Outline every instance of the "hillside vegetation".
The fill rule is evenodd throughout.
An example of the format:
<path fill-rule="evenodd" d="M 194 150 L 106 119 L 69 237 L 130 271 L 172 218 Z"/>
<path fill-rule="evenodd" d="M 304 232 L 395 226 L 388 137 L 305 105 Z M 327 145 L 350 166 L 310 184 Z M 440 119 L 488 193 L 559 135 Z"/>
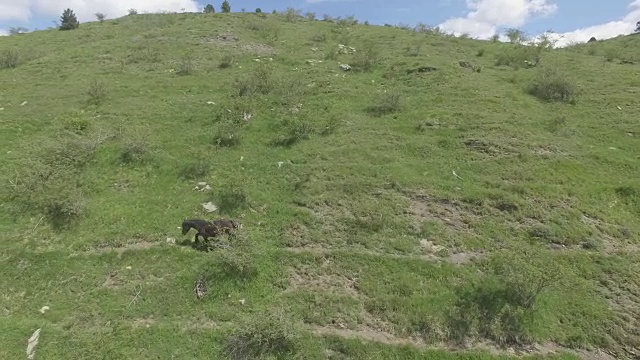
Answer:
<path fill-rule="evenodd" d="M 637 358 L 640 354 L 640 149 L 638 52 L 640 37 L 633 36 L 561 49 L 458 38 L 425 28 L 417 30 L 356 24 L 349 19 L 318 21 L 289 14 L 149 14 L 85 24 L 72 31 L 48 30 L 0 38 L 0 162 L 1 170 L 0 249 L 0 359 L 23 358 L 28 337 L 41 328 L 35 358 L 221 358 L 378 359 Z M 181 235 L 183 219 L 234 219 L 242 225 L 231 238 L 210 239 L 205 249 L 193 245 L 194 231 Z M 211 202 L 218 209 L 208 213 L 202 205 Z"/>

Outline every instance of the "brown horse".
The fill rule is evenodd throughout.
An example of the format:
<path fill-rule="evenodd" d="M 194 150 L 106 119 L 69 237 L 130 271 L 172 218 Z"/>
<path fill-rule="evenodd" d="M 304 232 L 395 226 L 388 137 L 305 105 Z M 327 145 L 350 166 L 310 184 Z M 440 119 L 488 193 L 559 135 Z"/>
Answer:
<path fill-rule="evenodd" d="M 221 233 L 225 233 L 230 236 L 234 236 L 233 230 L 238 228 L 240 226 L 233 220 L 219 219 L 221 220 L 216 220 L 212 222 L 218 229 Z"/>
<path fill-rule="evenodd" d="M 220 234 L 220 230 L 217 225 L 214 224 L 205 220 L 197 219 L 193 219 L 189 220 L 184 220 L 182 224 L 182 234 L 185 235 L 193 227 L 197 232 L 195 236 L 195 242 L 198 243 L 198 238 L 201 237 L 206 241 L 210 237 L 216 237 Z"/>

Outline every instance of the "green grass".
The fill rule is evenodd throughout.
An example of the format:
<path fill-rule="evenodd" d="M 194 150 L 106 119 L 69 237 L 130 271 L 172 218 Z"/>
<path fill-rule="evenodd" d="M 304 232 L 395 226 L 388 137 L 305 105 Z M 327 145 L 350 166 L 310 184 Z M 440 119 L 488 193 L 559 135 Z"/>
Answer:
<path fill-rule="evenodd" d="M 434 32 L 355 24 L 353 18 L 315 22 L 293 10 L 283 14 L 151 14 L 87 23 L 72 31 L 50 30 L 0 38 L 0 166 L 0 221 L 1 359 L 23 357 L 28 337 L 41 327 L 38 358 L 65 358 L 71 352 L 83 358 L 221 358 L 235 356 L 322 359 L 368 358 L 513 359 L 508 350 L 539 346 L 530 358 L 578 359 L 580 353 L 600 348 L 625 359 L 640 348 L 638 331 L 640 200 L 638 149 L 636 65 L 611 61 L 607 58 L 636 59 L 639 37 L 628 37 L 556 50 L 527 48 L 520 45 L 457 38 Z M 243 225 L 230 248 L 201 252 L 184 245 L 194 234 L 181 235 L 179 227 L 184 218 L 234 218 Z M 198 277 L 208 281 L 208 295 L 197 300 L 193 286 Z M 207 215 L 200 204 L 212 201 L 219 209 Z M 212 186 L 208 193 L 192 190 L 201 181 Z M 460 61 L 472 61 L 482 72 L 458 66 Z M 534 68 L 520 65 L 536 57 L 541 61 Z M 406 72 L 425 66 L 438 68 L 430 72 Z M 342 72 L 340 63 L 352 64 L 354 71 Z M 338 43 L 357 49 L 355 53 L 338 49 Z"/>

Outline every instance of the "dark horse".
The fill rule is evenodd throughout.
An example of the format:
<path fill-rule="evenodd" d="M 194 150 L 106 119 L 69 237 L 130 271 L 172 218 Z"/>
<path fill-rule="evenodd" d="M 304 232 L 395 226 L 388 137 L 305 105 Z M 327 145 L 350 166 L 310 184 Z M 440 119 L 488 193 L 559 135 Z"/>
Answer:
<path fill-rule="evenodd" d="M 211 222 L 199 219 L 193 219 L 189 220 L 184 220 L 182 224 L 182 234 L 185 235 L 193 227 L 197 232 L 195 236 L 195 242 L 198 243 L 198 238 L 200 236 L 206 240 L 210 237 L 216 237 L 222 233 L 232 235 L 233 229 L 238 228 L 238 226 L 236 222 L 232 220 L 226 220 L 224 219 Z"/>
<path fill-rule="evenodd" d="M 184 220 L 182 224 L 182 234 L 186 235 L 188 231 L 193 227 L 197 232 L 195 236 L 195 242 L 198 243 L 198 238 L 200 236 L 206 240 L 210 237 L 217 237 L 220 233 L 220 232 L 217 226 L 205 220 L 196 219 Z"/>

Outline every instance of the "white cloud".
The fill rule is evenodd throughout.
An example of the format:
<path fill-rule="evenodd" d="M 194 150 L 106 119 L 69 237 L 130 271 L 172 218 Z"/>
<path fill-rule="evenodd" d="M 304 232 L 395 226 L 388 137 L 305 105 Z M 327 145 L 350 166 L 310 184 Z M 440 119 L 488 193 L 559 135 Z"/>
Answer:
<path fill-rule="evenodd" d="M 58 1 L 48 0 L 0 0 L 0 20 L 8 20 L 27 21 L 36 16 L 49 16 L 59 18 L 65 8 L 71 8 L 77 16 L 80 22 L 95 21 L 95 12 L 101 12 L 106 14 L 108 19 L 122 16 L 127 14 L 129 8 L 135 8 L 139 12 L 180 11 L 183 9 L 188 12 L 200 11 L 200 7 L 196 1 L 192 0 L 67 0 L 63 3 Z"/>
<path fill-rule="evenodd" d="M 586 42 L 592 37 L 601 40 L 615 37 L 621 35 L 628 34 L 634 32 L 637 22 L 640 21 L 640 0 L 635 0 L 628 6 L 631 10 L 628 14 L 621 19 L 568 32 L 550 35 L 551 38 L 557 41 L 555 47 L 563 47 L 575 42 Z"/>
<path fill-rule="evenodd" d="M 4 29 L 0 29 L 0 36 L 8 36 L 9 34 L 8 30 Z"/>
<path fill-rule="evenodd" d="M 523 25 L 534 16 L 545 16 L 553 14 L 557 11 L 557 5 L 549 2 L 548 0 L 466 0 L 469 11 L 465 17 L 451 18 L 438 26 L 444 31 L 453 33 L 457 35 L 467 33 L 476 38 L 486 39 L 496 34 L 498 27 L 519 27 Z"/>

